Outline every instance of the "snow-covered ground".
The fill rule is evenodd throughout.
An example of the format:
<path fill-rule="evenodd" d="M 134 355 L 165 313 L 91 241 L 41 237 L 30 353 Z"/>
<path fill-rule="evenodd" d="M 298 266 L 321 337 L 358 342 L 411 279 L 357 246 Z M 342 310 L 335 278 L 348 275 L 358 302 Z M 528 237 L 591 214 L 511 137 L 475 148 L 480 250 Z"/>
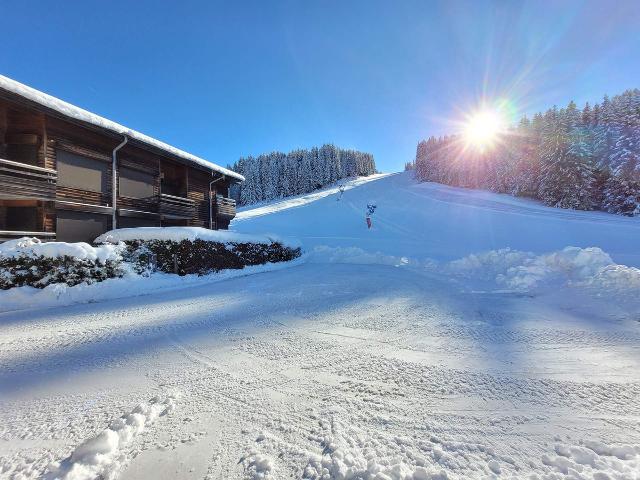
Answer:
<path fill-rule="evenodd" d="M 260 206 L 260 213 L 244 210 L 231 226 L 236 232 L 270 232 L 301 239 L 308 255 L 291 267 L 215 282 L 205 281 L 146 295 L 94 303 L 0 314 L 0 478 L 13 478 L 232 479 L 236 478 L 419 479 L 529 478 L 538 479 L 640 479 L 640 284 L 638 280 L 640 225 L 637 220 L 592 213 L 555 210 L 509 197 L 412 182 L 406 173 L 361 180 L 337 202 L 338 191 Z M 372 231 L 365 228 L 364 208 L 371 200 L 378 204 Z"/>

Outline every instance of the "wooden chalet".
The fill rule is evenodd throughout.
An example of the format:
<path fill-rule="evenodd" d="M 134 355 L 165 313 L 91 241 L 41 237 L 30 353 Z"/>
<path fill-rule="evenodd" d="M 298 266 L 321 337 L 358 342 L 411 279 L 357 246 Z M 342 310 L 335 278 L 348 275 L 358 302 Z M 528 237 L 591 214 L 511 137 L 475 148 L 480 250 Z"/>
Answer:
<path fill-rule="evenodd" d="M 229 186 L 244 179 L 241 175 L 67 103 L 0 75 L 0 241 L 31 235 L 46 240 L 92 242 L 97 236 L 113 228 L 149 226 L 197 226 L 215 229 L 226 229 L 235 214 L 235 201 L 229 198 Z"/>

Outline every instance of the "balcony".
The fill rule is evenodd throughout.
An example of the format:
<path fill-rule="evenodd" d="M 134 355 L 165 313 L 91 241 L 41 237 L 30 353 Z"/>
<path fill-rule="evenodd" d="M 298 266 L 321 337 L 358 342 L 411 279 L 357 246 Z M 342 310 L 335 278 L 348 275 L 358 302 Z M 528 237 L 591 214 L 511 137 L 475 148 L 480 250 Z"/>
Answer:
<path fill-rule="evenodd" d="M 230 220 L 234 218 L 236 214 L 236 201 L 230 198 L 223 197 L 219 195 L 216 195 L 215 200 L 215 210 L 217 216 L 225 219 Z"/>
<path fill-rule="evenodd" d="M 194 201 L 190 199 L 166 194 L 160 194 L 159 211 L 163 218 L 178 219 L 190 219 L 194 217 L 196 213 L 196 206 Z"/>
<path fill-rule="evenodd" d="M 31 199 L 47 201 L 54 201 L 56 196 L 57 171 L 14 161 L 4 159 L 0 159 L 0 198 L 5 199 Z"/>

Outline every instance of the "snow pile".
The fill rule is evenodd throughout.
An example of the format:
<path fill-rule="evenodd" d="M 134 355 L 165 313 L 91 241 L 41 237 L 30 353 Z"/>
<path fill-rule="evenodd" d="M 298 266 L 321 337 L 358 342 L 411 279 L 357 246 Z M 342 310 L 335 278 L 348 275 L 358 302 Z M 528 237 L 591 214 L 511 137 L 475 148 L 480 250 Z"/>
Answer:
<path fill-rule="evenodd" d="M 533 255 L 527 252 L 515 251 L 508 248 L 475 254 L 471 254 L 463 258 L 450 262 L 446 267 L 447 272 L 455 275 L 464 276 L 470 276 L 487 280 L 495 280 L 497 276 L 512 268 L 516 268 L 521 265 Z"/>
<path fill-rule="evenodd" d="M 425 442 L 425 451 L 410 453 L 416 446 L 412 439 L 398 437 L 388 438 L 380 434 L 369 434 L 349 422 L 344 422 L 334 417 L 330 420 L 321 420 L 317 438 L 323 450 L 322 455 L 310 455 L 303 473 L 303 478 L 320 480 L 325 478 L 350 480 L 365 479 L 406 480 L 447 480 L 449 477 L 439 464 L 446 464 L 447 454 L 436 448 L 435 453 L 429 442 Z"/>
<path fill-rule="evenodd" d="M 368 252 L 358 247 L 340 247 L 316 246 L 308 257 L 310 262 L 315 263 L 337 263 L 360 264 L 373 264 L 395 266 L 403 266 L 414 265 L 417 263 L 406 257 L 401 257 L 390 255 L 386 255 L 379 252 Z"/>
<path fill-rule="evenodd" d="M 473 254 L 447 264 L 445 268 L 448 272 L 458 276 L 491 280 L 509 289 L 523 292 L 541 288 L 562 285 L 586 288 L 602 294 L 612 294 L 626 296 L 640 296 L 640 269 L 615 264 L 609 255 L 597 247 L 582 248 L 576 247 L 567 247 L 562 250 L 540 255 L 508 249 L 495 250 L 479 254 Z"/>
<path fill-rule="evenodd" d="M 58 112 L 67 117 L 94 125 L 126 136 L 179 157 L 238 180 L 244 181 L 244 177 L 239 174 L 153 138 L 90 112 L 4 76 L 0 75 L 0 88 L 8 91 Z"/>
<path fill-rule="evenodd" d="M 640 470 L 640 445 L 608 445 L 598 441 L 586 440 L 577 445 L 568 446 L 559 444 L 555 446 L 556 455 L 542 455 L 542 463 L 549 469 L 550 478 L 591 478 L 599 480 L 614 479 L 636 479 Z"/>
<path fill-rule="evenodd" d="M 85 260 L 96 261 L 103 263 L 109 260 L 116 261 L 121 260 L 121 256 L 124 246 L 109 244 L 95 247 L 83 242 L 76 243 L 56 242 L 42 242 L 36 238 L 24 237 L 19 239 L 7 241 L 0 244 L 0 257 L 7 258 L 15 258 L 24 257 L 35 258 L 39 257 L 52 258 L 70 257 L 80 260 Z"/>
<path fill-rule="evenodd" d="M 273 478 L 275 467 L 275 463 L 271 457 L 257 452 L 256 450 L 253 450 L 241 460 L 243 466 L 247 477 L 254 480 Z"/>
<path fill-rule="evenodd" d="M 140 404 L 130 412 L 113 421 L 110 426 L 95 436 L 87 440 L 76 448 L 68 458 L 58 464 L 50 465 L 49 470 L 44 476 L 45 480 L 86 480 L 98 478 L 109 479 L 115 477 L 125 460 L 122 450 L 132 442 L 135 437 L 141 433 L 159 417 L 172 412 L 175 408 L 175 402 L 179 395 L 174 393 L 162 398 L 158 396 L 145 403 Z"/>
<path fill-rule="evenodd" d="M 599 297 L 605 297 L 611 293 L 618 298 L 622 298 L 628 300 L 638 300 L 640 297 L 640 269 L 623 265 L 613 264 L 602 268 L 591 277 L 584 280 L 579 285 L 589 290 L 593 294 Z"/>
<path fill-rule="evenodd" d="M 296 249 L 299 245 L 294 241 L 289 240 L 285 241 L 274 235 L 265 235 L 245 234 L 224 230 L 211 230 L 200 227 L 138 227 L 136 228 L 125 228 L 108 231 L 95 239 L 95 243 L 116 243 L 126 241 L 140 240 L 145 241 L 155 240 L 166 241 L 180 241 L 187 240 L 191 241 L 198 240 L 217 242 L 225 244 L 232 243 L 246 243 L 269 244 L 277 242 Z"/>

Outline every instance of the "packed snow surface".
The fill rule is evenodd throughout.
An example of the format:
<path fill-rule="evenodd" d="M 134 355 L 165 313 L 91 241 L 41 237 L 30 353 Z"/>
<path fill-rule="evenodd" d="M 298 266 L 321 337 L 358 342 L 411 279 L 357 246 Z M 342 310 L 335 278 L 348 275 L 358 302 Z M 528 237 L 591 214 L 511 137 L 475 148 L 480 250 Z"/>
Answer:
<path fill-rule="evenodd" d="M 200 227 L 139 227 L 137 228 L 125 228 L 108 231 L 95 239 L 95 243 L 117 243 L 121 241 L 134 240 L 166 240 L 170 241 L 195 240 L 201 240 L 225 243 L 252 243 L 269 244 L 275 242 L 283 242 L 290 246 L 294 246 L 299 243 L 291 239 L 285 242 L 275 235 L 264 235 L 246 234 L 223 230 L 211 230 Z"/>
<path fill-rule="evenodd" d="M 414 182 L 405 173 L 361 181 L 338 198 L 330 190 L 258 207 L 261 213 L 243 212 L 231 227 L 237 232 L 271 231 L 302 239 L 305 256 L 297 261 L 222 281 L 168 276 L 164 288 L 114 300 L 94 293 L 102 286 L 107 291 L 111 281 L 84 287 L 94 295 L 76 294 L 95 303 L 28 309 L 0 313 L 0 478 L 205 479 L 311 479 L 416 480 L 421 479 L 638 480 L 640 469 L 640 328 L 637 221 L 599 213 L 556 211 L 529 201 Z M 364 218 L 367 202 L 378 206 L 369 231 Z M 140 286 L 124 278 L 117 284 L 134 290 Z"/>
<path fill-rule="evenodd" d="M 0 74 L 0 88 L 20 96 L 57 112 L 67 117 L 94 125 L 126 136 L 179 157 L 238 180 L 244 181 L 244 177 L 237 173 L 153 138 L 95 114 L 9 78 Z"/>

